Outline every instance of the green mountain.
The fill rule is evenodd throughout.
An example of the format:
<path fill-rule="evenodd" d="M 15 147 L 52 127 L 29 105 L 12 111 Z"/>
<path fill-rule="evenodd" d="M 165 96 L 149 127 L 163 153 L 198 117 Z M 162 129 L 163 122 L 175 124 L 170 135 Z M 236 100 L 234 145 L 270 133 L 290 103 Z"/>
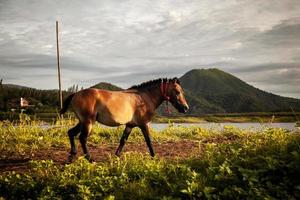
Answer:
<path fill-rule="evenodd" d="M 110 83 L 102 82 L 99 83 L 91 87 L 92 88 L 103 89 L 107 90 L 118 91 L 123 90 L 123 89 L 117 86 Z"/>
<path fill-rule="evenodd" d="M 3 84 L 2 88 L 3 87 L 5 88 L 16 89 L 34 89 L 29 87 L 13 84 Z"/>
<path fill-rule="evenodd" d="M 229 113 L 238 112 L 271 112 L 286 111 L 290 112 L 292 107 L 296 110 L 300 110 L 300 100 L 292 98 L 283 97 L 266 92 L 256 88 L 248 84 L 234 76 L 218 69 L 194 69 L 183 75 L 180 79 L 183 87 L 186 92 L 186 97 L 190 106 L 189 114 L 217 113 L 227 112 Z"/>
<path fill-rule="evenodd" d="M 263 91 L 252 86 L 232 75 L 223 71 L 216 69 L 194 69 L 183 75 L 180 79 L 186 95 L 190 108 L 189 114 L 196 115 L 210 113 L 231 113 L 254 112 L 280 112 L 282 111 L 291 112 L 291 107 L 296 111 L 300 111 L 300 100 L 298 99 L 283 97 Z M 27 99 L 34 105 L 42 105 L 38 110 L 55 110 L 59 107 L 58 92 L 57 90 L 40 90 L 21 86 L 4 84 L 0 84 L 0 111 L 8 111 L 14 107 L 14 101 L 18 100 L 21 96 Z M 101 82 L 91 87 L 95 88 L 111 90 L 122 90 L 124 89 L 109 83 Z M 74 86 L 62 93 L 64 98 L 77 90 L 78 86 Z M 164 114 L 164 103 L 158 110 L 159 113 Z"/>

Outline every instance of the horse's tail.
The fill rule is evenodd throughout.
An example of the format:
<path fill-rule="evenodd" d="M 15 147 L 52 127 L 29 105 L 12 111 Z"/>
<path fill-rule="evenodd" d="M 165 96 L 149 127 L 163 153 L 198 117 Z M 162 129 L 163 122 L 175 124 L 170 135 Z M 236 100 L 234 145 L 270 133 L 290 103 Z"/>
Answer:
<path fill-rule="evenodd" d="M 65 101 L 63 103 L 63 107 L 60 111 L 60 113 L 59 111 L 60 115 L 64 114 L 67 110 L 72 99 L 75 94 L 74 92 L 73 94 L 69 95 Z"/>

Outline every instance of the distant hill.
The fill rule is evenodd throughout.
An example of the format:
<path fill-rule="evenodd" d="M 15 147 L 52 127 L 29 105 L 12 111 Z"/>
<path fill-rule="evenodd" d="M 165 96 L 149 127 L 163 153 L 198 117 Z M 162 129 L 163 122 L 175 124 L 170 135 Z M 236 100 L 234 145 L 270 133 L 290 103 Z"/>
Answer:
<path fill-rule="evenodd" d="M 180 78 L 182 85 L 186 92 L 186 96 L 190 106 L 190 114 L 217 113 L 226 112 L 230 113 L 237 112 L 267 112 L 290 111 L 292 106 L 296 110 L 300 110 L 300 100 L 292 98 L 283 97 L 266 92 L 256 88 L 248 84 L 234 76 L 218 69 L 195 69 L 190 71 L 189 71 Z"/>
<path fill-rule="evenodd" d="M 123 90 L 123 89 L 117 86 L 110 83 L 102 82 L 99 83 L 91 87 L 92 88 L 102 89 L 114 91 L 119 91 Z"/>
<path fill-rule="evenodd" d="M 300 100 L 298 99 L 283 97 L 266 92 L 256 88 L 248 84 L 234 76 L 218 69 L 195 69 L 190 71 L 189 71 L 180 78 L 183 87 L 190 107 L 190 110 L 188 114 L 195 115 L 211 113 L 232 113 L 255 112 L 291 112 L 291 107 L 296 111 L 300 111 Z M 17 98 L 24 97 L 30 100 L 31 103 L 43 105 L 42 109 L 54 110 L 59 108 L 58 91 L 56 90 L 42 90 L 10 84 L 3 84 L 0 88 L 0 111 L 5 111 L 10 110 L 9 102 Z M 94 88 L 119 91 L 124 89 L 112 84 L 104 82 L 101 82 L 91 87 Z M 74 91 L 63 91 L 63 97 L 65 98 Z M 164 105 L 157 110 L 160 114 L 164 113 Z"/>
<path fill-rule="evenodd" d="M 4 89 L 5 88 L 9 88 L 24 89 L 34 89 L 26 86 L 24 86 L 14 84 L 3 84 Z"/>

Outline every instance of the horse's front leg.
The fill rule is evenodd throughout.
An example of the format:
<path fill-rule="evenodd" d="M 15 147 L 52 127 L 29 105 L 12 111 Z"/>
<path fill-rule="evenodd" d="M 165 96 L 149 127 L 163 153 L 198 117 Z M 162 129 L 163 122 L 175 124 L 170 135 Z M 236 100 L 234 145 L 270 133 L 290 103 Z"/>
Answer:
<path fill-rule="evenodd" d="M 150 154 L 153 158 L 155 154 L 154 153 L 150 137 L 149 125 L 148 124 L 144 124 L 146 125 L 140 126 L 140 127 L 142 131 L 146 142 L 149 149 Z"/>
<path fill-rule="evenodd" d="M 133 127 L 128 125 L 126 125 L 126 127 L 123 132 L 122 137 L 121 137 L 119 146 L 116 151 L 115 154 L 116 156 L 120 156 L 122 150 L 124 145 L 125 145 L 125 143 L 127 140 L 130 134 Z"/>

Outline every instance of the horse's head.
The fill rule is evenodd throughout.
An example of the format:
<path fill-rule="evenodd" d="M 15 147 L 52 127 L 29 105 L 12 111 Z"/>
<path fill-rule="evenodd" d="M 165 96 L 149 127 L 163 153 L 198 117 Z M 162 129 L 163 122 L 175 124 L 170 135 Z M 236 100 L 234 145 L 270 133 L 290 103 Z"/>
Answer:
<path fill-rule="evenodd" d="M 188 111 L 189 107 L 185 98 L 183 89 L 182 88 L 178 79 L 179 78 L 174 78 L 170 80 L 169 81 L 169 82 L 164 84 L 167 84 L 167 99 L 180 113 L 185 113 Z"/>

